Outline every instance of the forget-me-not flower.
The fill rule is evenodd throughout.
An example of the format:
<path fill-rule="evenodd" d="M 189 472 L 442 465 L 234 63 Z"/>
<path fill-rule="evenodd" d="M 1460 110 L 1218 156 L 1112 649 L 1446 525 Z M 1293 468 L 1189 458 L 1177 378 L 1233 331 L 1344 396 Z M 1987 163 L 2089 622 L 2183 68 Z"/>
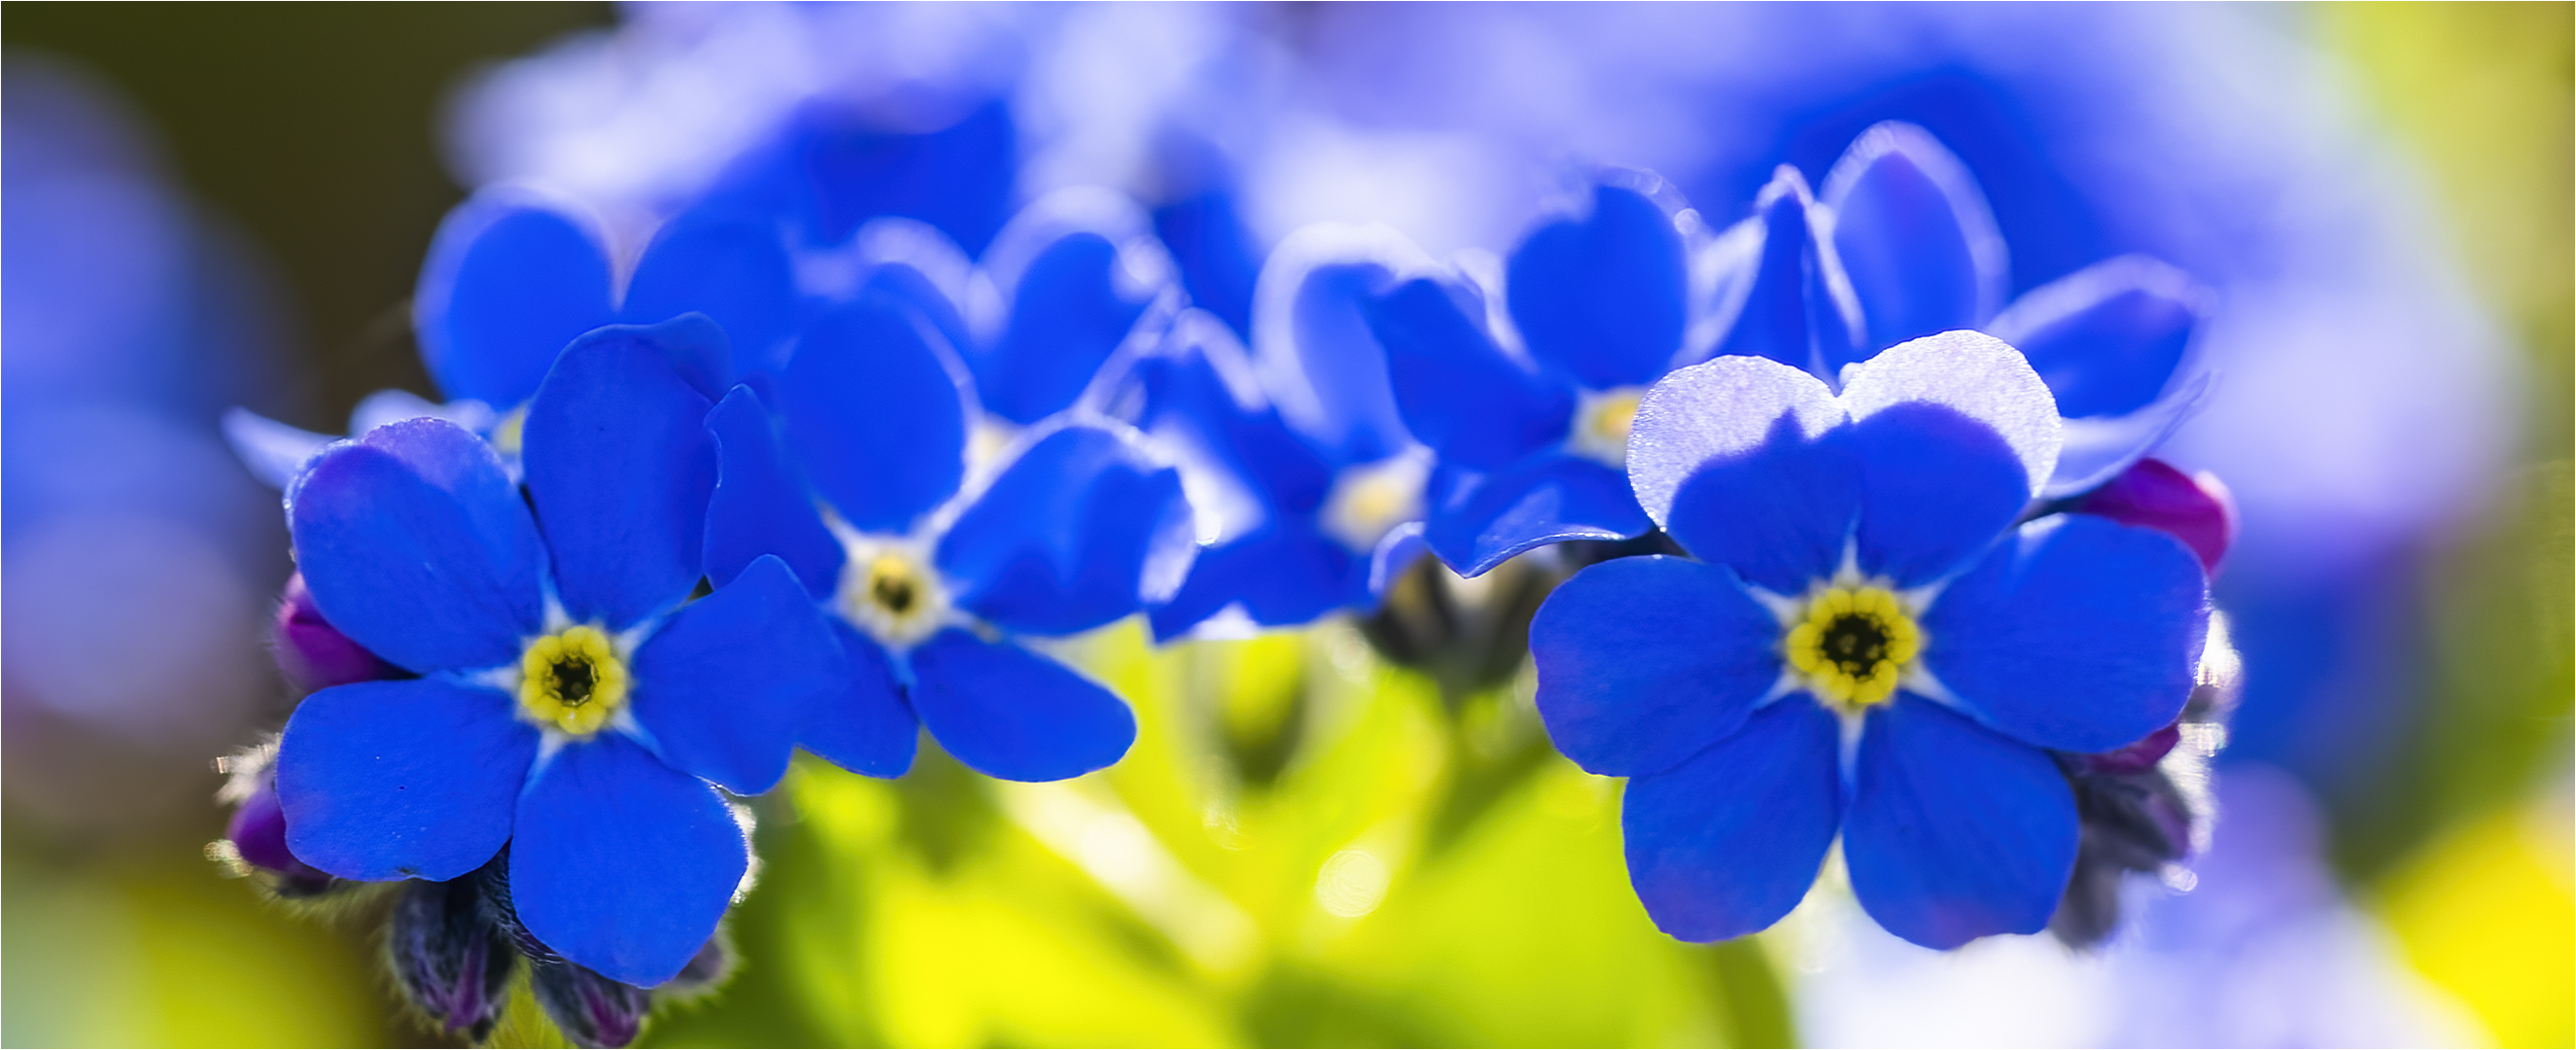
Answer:
<path fill-rule="evenodd" d="M 1839 396 L 1810 374 L 1765 359 L 1730 356 L 1675 371 L 1641 400 L 1626 465 L 1641 505 L 1692 558 L 1645 555 L 1587 567 L 1552 594 L 1531 627 L 1540 711 L 1558 747 L 1592 773 L 1631 777 L 1623 816 L 1631 881 L 1660 928 L 1689 941 L 1728 938 L 1768 927 L 1798 903 L 1839 835 L 1856 898 L 1883 927 L 1915 943 L 1947 949 L 1986 934 L 2037 932 L 2049 922 L 2075 862 L 2079 825 L 2069 786 L 2047 751 L 2108 752 L 2168 725 L 2191 694 L 2207 616 L 2206 580 L 2191 551 L 2169 535 L 2077 513 L 2019 521 L 2058 462 L 2061 429 L 2054 399 L 2020 352 L 1979 333 L 1951 332 L 1905 343 L 1849 368 Z"/>
<path fill-rule="evenodd" d="M 819 703 L 798 742 L 840 766 L 893 777 L 909 767 L 921 727 L 969 767 L 1006 779 L 1038 781 L 1072 777 L 1114 763 L 1135 739 L 1134 715 L 1116 695 L 1022 640 L 1090 630 L 1131 614 L 1176 586 L 1194 548 L 1179 476 L 1118 423 L 1045 416 L 970 465 L 970 439 L 980 424 L 964 366 L 918 302 L 927 282 L 869 279 L 857 294 L 807 325 L 765 396 L 738 387 L 707 421 L 721 449 L 721 475 L 708 516 L 707 571 L 720 587 L 776 554 L 792 567 L 812 600 L 828 608 L 850 661 L 834 695 Z"/>
<path fill-rule="evenodd" d="M 693 602 L 717 454 L 703 427 L 715 382 L 703 317 L 650 328 L 608 327 L 565 348 L 530 402 L 525 425 L 525 498 L 486 441 L 442 419 L 397 422 L 323 451 L 287 493 L 288 518 L 305 584 L 331 626 L 419 678 L 346 684 L 313 693 L 292 715 L 278 748 L 277 788 L 294 857 L 340 878 L 451 880 L 481 868 L 505 847 L 515 915 L 546 948 L 615 980 L 646 987 L 673 977 L 708 940 L 747 869 L 746 841 L 719 791 L 764 792 L 783 775 L 797 726 L 838 660 L 830 633 L 782 562 L 761 558 Z"/>

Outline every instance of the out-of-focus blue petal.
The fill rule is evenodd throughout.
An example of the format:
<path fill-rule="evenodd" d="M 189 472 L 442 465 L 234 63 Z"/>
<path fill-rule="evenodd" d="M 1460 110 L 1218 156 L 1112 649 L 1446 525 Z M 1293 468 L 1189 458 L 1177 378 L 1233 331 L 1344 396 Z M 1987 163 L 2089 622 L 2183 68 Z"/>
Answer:
<path fill-rule="evenodd" d="M 1232 193 L 1218 188 L 1155 208 L 1152 219 L 1157 237 L 1171 252 L 1185 290 L 1196 305 L 1211 312 L 1239 333 L 1251 329 L 1252 300 L 1260 266 L 1253 236 L 1243 224 Z"/>
<path fill-rule="evenodd" d="M 1429 551 L 1424 539 L 1424 522 L 1402 522 L 1387 531 L 1368 555 L 1367 592 L 1373 598 L 1382 597 L 1388 588 L 1416 561 L 1428 555 Z"/>
<path fill-rule="evenodd" d="M 447 215 L 433 240 L 414 294 L 414 326 L 424 364 L 450 398 L 475 398 L 496 406 L 517 406 L 532 396 L 558 353 L 576 337 L 615 318 L 609 262 L 597 221 L 573 206 L 523 187 L 504 185 L 482 189 Z"/>
<path fill-rule="evenodd" d="M 870 532 L 906 533 L 917 518 L 954 495 L 963 475 L 967 432 L 965 403 L 932 332 L 914 312 L 873 297 L 837 309 L 809 324 L 775 392 L 788 446 L 832 508 L 855 528 Z"/>
<path fill-rule="evenodd" d="M 1140 428 L 1178 466 L 1202 544 L 1225 544 L 1286 518 L 1310 517 L 1332 483 L 1332 470 L 1268 408 L 1242 347 L 1212 314 L 1191 309 L 1177 316 L 1154 353 L 1135 360 L 1106 404 L 1112 414 Z"/>
<path fill-rule="evenodd" d="M 798 114 L 791 130 L 795 165 L 807 184 L 810 236 L 816 244 L 838 243 L 868 219 L 885 214 L 920 219 L 941 229 L 971 252 L 980 252 L 1003 225 L 1017 166 L 1016 133 L 1006 101 L 996 100 L 976 108 L 955 124 L 923 135 L 880 130 L 867 112 L 818 102 Z"/>
<path fill-rule="evenodd" d="M 705 527 L 705 572 L 716 587 L 724 588 L 757 557 L 774 554 L 786 562 L 812 598 L 828 599 L 836 592 L 846 553 L 821 520 L 804 485 L 784 456 L 770 414 L 748 387 L 737 386 L 708 416 L 705 425 L 718 450 L 718 481 L 710 496 Z"/>
<path fill-rule="evenodd" d="M 797 743 L 842 768 L 875 777 L 899 777 L 910 767 L 915 754 L 920 725 L 902 697 L 888 657 L 882 647 L 837 618 L 831 620 L 846 659 L 843 676 L 834 689 L 812 704 Z"/>
<path fill-rule="evenodd" d="M 1683 245 L 1671 215 L 1648 194 L 1661 187 L 1661 180 L 1642 173 L 1618 173 L 1594 187 L 1590 214 L 1551 222 L 1534 230 L 1510 256 L 1507 282 L 1509 311 L 1534 359 L 1594 389 L 1647 384 L 1670 368 L 1680 348 L 1685 324 L 1687 273 Z"/>
<path fill-rule="evenodd" d="M 1935 581 L 1983 553 L 2022 513 L 2032 497 L 2026 477 L 2011 450 L 1992 429 L 1945 406 L 1926 402 L 1909 402 L 1892 406 L 1852 425 L 1850 442 L 1861 465 L 1863 508 L 1855 535 L 1859 568 L 1909 587 Z"/>
<path fill-rule="evenodd" d="M 1506 356 L 1482 328 L 1483 308 L 1473 287 L 1426 278 L 1409 280 L 1363 304 L 1363 315 L 1386 354 L 1393 391 L 1407 428 L 1445 461 L 1479 471 L 1498 470 L 1548 444 L 1564 439 L 1574 400 L 1568 390 L 1537 375 Z"/>
<path fill-rule="evenodd" d="M 1087 425 L 1066 427 L 1040 438 L 1003 472 L 953 524 L 937 548 L 935 563 L 959 588 L 954 601 L 1007 630 L 1060 635 L 1099 626 L 1141 609 L 1153 576 L 1168 574 L 1176 585 L 1196 542 L 1177 470 L 1155 463 L 1130 434 Z"/>
<path fill-rule="evenodd" d="M 1065 779 L 1111 765 L 1126 753 L 1137 733 L 1133 712 L 1117 696 L 1061 663 L 1008 642 L 984 642 L 963 631 L 950 630 L 933 637 L 910 654 L 915 680 L 910 699 L 922 722 L 943 747 L 969 767 L 1001 779 L 1036 782 Z"/>
<path fill-rule="evenodd" d="M 521 639 L 542 624 L 545 559 L 542 541 L 495 453 L 480 439 L 442 420 L 423 419 L 393 424 L 321 453 L 287 494 L 288 517 L 299 564 L 316 604 L 335 627 L 368 649 L 414 672 L 499 667 L 517 660 Z"/>
<path fill-rule="evenodd" d="M 2043 497 L 2056 498 L 2088 492 L 2108 482 L 2152 452 L 2205 405 L 2216 386 L 2217 372 L 2203 368 L 2177 380 L 2172 390 L 2144 408 L 2125 415 L 2064 420 L 2062 450 L 2051 479 L 2041 491 Z"/>
<path fill-rule="evenodd" d="M 1768 928 L 1794 908 L 1814 881 L 1839 825 L 1840 809 L 1836 717 L 1815 704 L 1793 698 L 1756 711 L 1740 731 L 1672 770 L 1635 779 L 1628 787 L 1623 814 L 1625 850 L 1633 887 L 1660 930 L 1683 941 L 1701 942 L 1728 939 Z"/>
<path fill-rule="evenodd" d="M 1720 567 L 1669 556 L 1653 555 L 1615 559 L 1585 568 L 1556 589 L 1540 607 L 1529 632 L 1538 678 L 1536 705 L 1557 748 L 1589 772 L 1612 776 L 1640 776 L 1666 771 L 1740 729 L 1756 703 L 1778 683 L 1782 673 L 1777 621 Z"/>
<path fill-rule="evenodd" d="M 717 475 L 714 443 L 703 424 L 713 405 L 681 373 L 656 338 L 661 329 L 620 326 L 596 332 L 566 350 L 529 407 L 523 456 L 529 499 L 544 530 L 560 601 L 575 621 L 601 620 L 618 630 L 667 609 L 685 598 L 700 577 L 707 508 Z"/>
<path fill-rule="evenodd" d="M 308 461 L 334 440 L 333 436 L 310 432 L 261 416 L 237 406 L 227 409 L 221 419 L 221 427 L 229 445 L 252 475 L 268 485 L 282 490 L 289 486 Z"/>
<path fill-rule="evenodd" d="M 1428 271 L 1434 264 L 1422 251 L 1388 228 L 1319 224 L 1298 230 L 1280 243 L 1265 264 L 1256 290 L 1252 348 L 1263 386 L 1275 400 L 1280 415 L 1338 465 L 1379 461 L 1402 452 L 1414 442 L 1401 419 L 1389 378 L 1386 355 L 1362 314 L 1364 303 L 1393 285 L 1400 275 Z"/>
<path fill-rule="evenodd" d="M 489 434 L 497 421 L 497 413 L 488 405 L 478 400 L 464 399 L 443 403 L 435 403 L 401 389 L 382 389 L 365 396 L 352 408 L 349 419 L 348 434 L 358 435 L 390 423 L 419 418 L 443 418 L 473 433 Z"/>
<path fill-rule="evenodd" d="M 1675 371 L 1643 395 L 1634 419 L 1628 458 L 1629 479 L 1642 510 L 1686 549 L 1703 560 L 1731 567 L 1748 581 L 1780 593 L 1797 593 L 1838 566 L 1861 500 L 1861 473 L 1849 445 L 1844 411 L 1820 381 L 1804 371 L 1763 358 L 1724 357 Z"/>
<path fill-rule="evenodd" d="M 657 232 L 629 283 L 621 316 L 630 323 L 653 324 L 690 312 L 705 313 L 725 330 L 742 369 L 775 369 L 796 320 L 796 286 L 782 234 L 773 220 L 709 210 L 681 214 Z M 729 374 L 715 377 L 721 383 L 735 378 Z"/>
<path fill-rule="evenodd" d="M 1861 357 L 1862 324 L 1856 299 L 1829 244 L 1817 240 L 1813 200 L 1804 178 L 1784 165 L 1757 198 L 1752 222 L 1761 233 L 1759 256 L 1716 354 L 1762 356 L 1831 379 L 1845 363 Z"/>
<path fill-rule="evenodd" d="M 966 317 L 967 303 L 990 288 L 961 249 L 937 228 L 912 219 L 886 217 L 868 221 L 854 238 L 847 252 L 856 269 L 853 287 L 827 289 L 824 297 L 852 300 L 873 298 L 901 304 L 918 312 L 938 332 L 950 354 L 974 343 Z"/>
<path fill-rule="evenodd" d="M 1925 615 L 1925 664 L 1969 712 L 2004 734 L 2038 746 L 2074 752 L 2102 752 L 2124 746 L 2173 721 L 2193 688 L 2208 608 L 2204 575 L 2192 553 L 2171 536 L 2081 513 L 2032 521 L 1944 590 Z"/>
<path fill-rule="evenodd" d="M 1875 350 L 1938 332 L 1979 327 L 2001 307 L 2009 278 L 2005 245 L 1982 193 L 1963 164 L 1930 134 L 1911 124 L 1891 121 L 1872 126 L 1853 143 L 1824 181 L 1821 201 L 1835 215 L 1832 242 L 1859 304 L 1867 332 L 1863 350 Z"/>
<path fill-rule="evenodd" d="M 566 958 L 617 981 L 647 988 L 671 979 L 708 942 L 748 866 L 747 845 L 724 800 L 706 783 L 666 766 L 633 741 L 611 733 L 563 747 L 537 773 L 519 802 L 510 860 L 510 892 L 518 918 L 539 941 Z"/>
<path fill-rule="evenodd" d="M 821 612 L 782 560 L 767 556 L 752 562 L 731 584 L 677 610 L 634 654 L 633 713 L 667 763 L 745 796 L 766 791 L 781 777 L 809 709 L 837 686 L 843 663 L 839 645 Z"/>
<path fill-rule="evenodd" d="M 410 878 L 446 881 L 483 866 L 511 837 L 514 811 L 539 739 L 535 730 L 515 720 L 510 696 L 443 677 L 347 684 L 313 693 L 298 706 L 285 728 L 277 759 L 277 791 L 287 816 L 289 846 L 298 859 L 343 878 L 375 881 Z"/>
<path fill-rule="evenodd" d="M 1368 597 L 1364 563 L 1349 548 L 1319 531 L 1310 519 L 1280 520 L 1235 542 L 1200 552 L 1184 584 L 1170 601 L 1152 610 L 1150 620 L 1157 642 L 1177 638 L 1230 606 L 1238 606 L 1253 623 L 1263 626 L 1293 626 L 1309 623 L 1330 612 L 1362 602 Z"/>
<path fill-rule="evenodd" d="M 1151 236 L 1150 221 L 1132 201 L 1100 190 L 1061 191 L 1029 206 L 999 236 L 985 262 L 1010 313 L 997 341 L 968 355 L 983 408 L 1002 418 L 1027 425 L 1074 404 L 1158 299 L 1179 297 L 1171 262 Z"/>
<path fill-rule="evenodd" d="M 2068 419 L 2119 415 L 2144 408 L 2168 390 L 2202 318 L 2205 295 L 2186 274 L 2162 262 L 2140 256 L 2125 256 L 2101 262 L 2025 294 L 1986 327 L 1990 333 L 2021 350 L 2054 394 L 2061 413 Z"/>
<path fill-rule="evenodd" d="M 2071 791 L 2053 761 L 2039 750 L 1999 736 L 1936 704 L 1901 692 L 1894 702 L 1870 713 L 1854 767 L 1854 791 L 1845 819 L 1844 848 L 1854 895 L 1881 927 L 1914 944 L 1945 951 L 1986 935 L 2040 932 L 2054 911 L 2072 870 L 2079 831 Z"/>
<path fill-rule="evenodd" d="M 1593 459 L 1555 451 L 1529 457 L 1486 477 L 1460 504 L 1433 512 L 1424 536 L 1431 549 L 1463 576 L 1478 576 L 1517 554 L 1545 544 L 1577 539 L 1617 540 L 1639 536 L 1653 527 L 1630 489 L 1626 475 Z"/>

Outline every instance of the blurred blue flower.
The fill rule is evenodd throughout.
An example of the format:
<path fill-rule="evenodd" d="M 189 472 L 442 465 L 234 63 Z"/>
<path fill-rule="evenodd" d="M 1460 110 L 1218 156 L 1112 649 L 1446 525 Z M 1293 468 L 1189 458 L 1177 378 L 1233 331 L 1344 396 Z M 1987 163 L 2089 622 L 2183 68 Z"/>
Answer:
<path fill-rule="evenodd" d="M 1756 199 L 1753 216 L 1723 237 L 1716 251 L 1736 258 L 1719 353 L 1767 356 L 1836 383 L 1842 367 L 1910 339 L 1954 329 L 1983 329 L 2022 351 L 2049 386 L 2066 421 L 2064 449 L 2042 495 L 2068 495 L 2100 486 L 2171 434 L 2203 400 L 2211 384 L 2207 369 L 2185 367 L 2206 295 L 2178 270 L 2142 256 L 2122 256 L 2075 272 L 2003 304 L 2009 273 L 2006 245 L 1968 168 L 1931 136 L 1909 123 L 1883 122 L 1866 130 L 1836 162 L 1818 199 L 1795 168 L 1782 166 Z"/>
<path fill-rule="evenodd" d="M 1612 171 L 1591 186 L 1588 214 L 1558 218 L 1532 231 L 1513 252 L 1503 281 L 1508 320 L 1490 319 L 1486 294 L 1463 272 L 1408 276 L 1366 301 L 1368 326 L 1385 349 L 1393 393 L 1409 430 L 1438 454 L 1441 468 L 1462 475 L 1445 500 L 1431 509 L 1424 535 L 1430 549 L 1463 575 L 1476 576 L 1526 549 L 1571 539 L 1632 539 L 1654 527 L 1628 490 L 1624 469 L 1631 419 L 1644 389 L 1684 359 L 1689 277 L 1679 201 L 1654 176 Z"/>
<path fill-rule="evenodd" d="M 908 263 L 890 260 L 857 281 L 855 293 L 805 326 L 778 376 L 728 394 L 707 423 L 720 449 L 720 477 L 708 515 L 706 570 L 720 587 L 773 556 L 784 558 L 813 600 L 830 609 L 851 666 L 798 738 L 803 746 L 849 769 L 883 777 L 908 769 L 922 727 L 969 767 L 1006 779 L 1035 781 L 1068 778 L 1115 762 L 1135 739 L 1134 715 L 1116 695 L 1022 641 L 1099 627 L 1136 611 L 1176 587 L 1194 547 L 1180 479 L 1123 426 L 1076 410 L 1031 417 L 1033 425 L 977 446 L 975 436 L 1003 433 L 980 418 L 963 363 L 925 301 L 936 303 L 937 279 Z"/>
<path fill-rule="evenodd" d="M 722 343 L 702 316 L 651 328 L 607 327 L 572 341 L 535 393 L 526 417 L 525 500 L 489 444 L 443 419 L 398 422 L 324 451 L 288 491 L 288 521 L 310 596 L 332 627 L 418 678 L 339 685 L 313 694 L 293 713 L 278 747 L 277 788 L 295 858 L 350 880 L 453 879 L 480 868 L 506 845 L 518 918 L 546 947 L 616 980 L 647 987 L 670 978 L 705 944 L 747 869 L 746 843 L 716 785 L 740 794 L 763 792 L 783 775 L 796 728 L 839 660 L 829 632 L 776 558 L 751 563 L 710 596 L 692 602 L 717 455 L 703 428 L 716 361 L 689 356 Z"/>
<path fill-rule="evenodd" d="M 1718 940 L 1769 927 L 1802 899 L 1838 833 L 1858 901 L 1886 929 L 1914 943 L 1946 949 L 1987 934 L 2038 932 L 2054 912 L 2077 855 L 2078 821 L 2068 785 L 2047 751 L 2108 752 L 2167 726 L 2190 696 L 2207 618 L 2206 580 L 2191 552 L 2170 536 L 2088 515 L 2052 515 L 2016 525 L 2058 460 L 2060 419 L 2043 382 L 2014 348 L 1977 333 L 1951 332 L 1903 344 L 1848 369 L 1839 397 L 1809 374 L 1760 358 L 1729 356 L 1673 373 L 1641 401 L 1627 468 L 1641 504 L 1694 558 L 1621 558 L 1584 569 L 1551 595 L 1531 626 L 1540 711 L 1556 744 L 1587 771 L 1632 778 L 1623 816 L 1631 879 L 1658 926 L 1684 940 Z"/>

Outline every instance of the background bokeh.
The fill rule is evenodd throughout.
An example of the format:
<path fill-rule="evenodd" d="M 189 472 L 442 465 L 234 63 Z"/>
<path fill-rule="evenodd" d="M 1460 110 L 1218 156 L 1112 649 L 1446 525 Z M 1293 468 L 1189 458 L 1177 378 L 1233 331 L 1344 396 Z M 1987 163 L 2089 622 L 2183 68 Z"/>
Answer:
<path fill-rule="evenodd" d="M 1462 701 L 1378 661 L 1350 627 L 1152 652 L 1130 626 L 1082 642 L 1080 658 L 1137 702 L 1144 737 L 1120 767 L 1067 785 L 992 785 L 935 756 L 891 783 L 805 766 L 762 809 L 763 882 L 733 923 L 744 969 L 725 993 L 668 1011 L 648 1044 L 1641 1044 L 2483 1041 L 2558 1046 L 2576 1039 L 2576 908 L 2571 908 L 2570 665 L 2571 35 L 2567 4 L 2221 8 L 2156 21 L 2128 90 L 2267 91 L 2252 109 L 2339 145 L 2293 153 L 2233 129 L 2095 128 L 2093 142 L 2185 142 L 2202 152 L 2141 157 L 2100 150 L 2152 220 L 2194 164 L 2262 191 L 2354 185 L 2328 202 L 2258 199 L 2158 243 L 2205 271 L 2243 242 L 2223 225 L 2295 231 L 2357 213 L 2376 231 L 2334 265 L 2413 251 L 2385 272 L 2463 290 L 2421 346 L 2355 346 L 2349 383 L 2332 341 L 2242 383 L 2276 400 L 2232 405 L 2179 454 L 2318 477 L 2300 512 L 2349 516 L 2349 525 L 2259 534 L 2393 536 L 2308 557 L 2241 555 L 2220 593 L 2275 635 L 2247 639 L 2255 688 L 2220 798 L 2239 818 L 2169 917 L 2099 957 L 2020 940 L 1933 959 L 1889 948 L 1827 893 L 1772 935 L 1713 948 L 1672 944 L 1647 925 L 1618 864 L 1615 786 L 1554 759 L 1510 691 Z M 231 404 L 329 432 L 373 389 L 429 391 L 409 341 L 407 297 L 436 220 L 476 180 L 564 165 L 525 146 L 576 132 L 515 111 L 624 17 L 604 5 L 7 6 L 1 8 L 0 483 L 5 814 L 0 814 L 0 1041 L 12 1045 L 403 1045 L 433 1038 L 397 1012 L 356 917 L 291 911 L 223 878 L 202 848 L 223 829 L 210 759 L 280 723 L 290 701 L 261 648 L 286 556 L 272 496 L 231 463 L 214 421 Z M 976 9 L 1019 82 L 1030 149 L 1023 192 L 1100 176 L 1141 131 L 1112 119 L 1155 95 L 1239 166 L 1256 238 L 1311 217 L 1395 218 L 1432 248 L 1502 247 L 1537 195 L 1509 186 L 1420 201 L 1459 160 L 1638 148 L 1721 218 L 1779 160 L 1823 164 L 1856 128 L 1799 107 L 1782 58 L 1710 43 L 1709 74 L 1597 69 L 1635 58 L 1633 9 L 1539 47 L 1467 15 L 1284 6 L 1150 22 L 1127 11 Z M 1910 16 L 1862 7 L 1823 70 L 1903 62 Z M 2073 190 L 1992 185 L 2030 285 L 2087 260 L 1999 200 Z M 1296 72 L 1237 76 L 1103 72 L 1124 46 Z M 1990 12 L 1941 12 L 1945 56 L 2040 31 Z M 2286 426 L 2327 429 L 2328 460 L 2262 460 L 2243 451 Z M 2257 296 L 2334 264 L 2294 257 L 2240 261 Z M 2159 113 L 2153 94 L 2029 109 L 2040 124 L 2072 112 Z M 634 191 L 654 173 L 610 168 L 590 189 Z M 1257 109 L 1280 118 L 1255 132 L 1206 115 Z M 1512 93 L 1496 59 L 1561 92 Z M 692 14 L 659 13 L 655 33 L 690 40 Z M 2316 68 L 2227 81 L 2285 55 Z M 2156 1027 L 2176 1015 L 2227 1019 L 2207 1029 Z M 1645 57 L 1679 64 L 1701 53 L 1677 43 Z"/>

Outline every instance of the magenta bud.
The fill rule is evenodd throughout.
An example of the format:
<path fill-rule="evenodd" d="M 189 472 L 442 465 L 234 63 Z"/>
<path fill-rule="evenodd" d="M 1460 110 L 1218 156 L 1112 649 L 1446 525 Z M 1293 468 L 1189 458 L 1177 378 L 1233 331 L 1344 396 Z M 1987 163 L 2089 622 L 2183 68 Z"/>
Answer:
<path fill-rule="evenodd" d="M 285 817 L 272 782 L 243 800 L 229 822 L 225 836 L 242 862 L 274 877 L 276 890 L 281 896 L 296 897 L 312 896 L 332 887 L 334 877 L 304 863 L 287 848 Z"/>
<path fill-rule="evenodd" d="M 2170 724 L 2133 743 L 2110 752 L 2075 756 L 2088 772 L 2103 774 L 2127 774 L 2142 773 L 2154 768 L 2179 741 L 2179 724 Z"/>
<path fill-rule="evenodd" d="M 299 573 L 291 577 L 283 590 L 273 630 L 274 652 L 280 670 L 296 688 L 309 692 L 353 682 L 406 677 L 406 672 L 377 656 L 335 628 L 322 615 Z"/>
<path fill-rule="evenodd" d="M 2079 498 L 2072 509 L 2127 524 L 2164 531 L 2189 547 L 2207 571 L 2213 574 L 2237 533 L 2237 512 L 2226 486 L 2212 473 L 2189 475 L 2157 459 L 2142 459 L 2103 486 Z"/>

